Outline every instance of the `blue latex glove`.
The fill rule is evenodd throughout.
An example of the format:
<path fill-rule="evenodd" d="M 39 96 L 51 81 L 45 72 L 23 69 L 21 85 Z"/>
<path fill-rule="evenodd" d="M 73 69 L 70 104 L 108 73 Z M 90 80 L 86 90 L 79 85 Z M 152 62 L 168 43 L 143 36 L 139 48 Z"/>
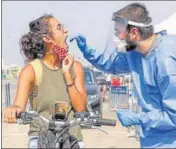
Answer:
<path fill-rule="evenodd" d="M 141 123 L 137 114 L 137 113 L 134 112 L 130 110 L 121 110 L 117 111 L 117 116 L 119 119 L 121 123 L 124 127 L 126 127 L 134 125 L 140 125 Z"/>
<path fill-rule="evenodd" d="M 72 41 L 76 40 L 78 46 L 81 51 L 85 51 L 87 49 L 86 38 L 82 35 L 80 34 L 76 34 L 76 35 L 71 36 L 69 40 L 70 42 L 74 42 Z"/>

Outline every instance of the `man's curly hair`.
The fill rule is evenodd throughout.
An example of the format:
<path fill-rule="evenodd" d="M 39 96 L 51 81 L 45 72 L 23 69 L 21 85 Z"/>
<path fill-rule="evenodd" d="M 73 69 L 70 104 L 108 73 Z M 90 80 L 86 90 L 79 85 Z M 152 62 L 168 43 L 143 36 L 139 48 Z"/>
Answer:
<path fill-rule="evenodd" d="M 42 58 L 44 56 L 46 49 L 45 51 L 45 47 L 43 39 L 43 35 L 50 35 L 49 25 L 48 23 L 49 19 L 53 18 L 53 16 L 51 15 L 44 15 L 39 18 L 35 20 L 30 22 L 29 25 L 29 32 L 21 37 L 20 42 L 20 49 L 23 54 L 24 54 L 26 59 L 24 60 L 27 62 L 29 62 L 37 58 Z"/>

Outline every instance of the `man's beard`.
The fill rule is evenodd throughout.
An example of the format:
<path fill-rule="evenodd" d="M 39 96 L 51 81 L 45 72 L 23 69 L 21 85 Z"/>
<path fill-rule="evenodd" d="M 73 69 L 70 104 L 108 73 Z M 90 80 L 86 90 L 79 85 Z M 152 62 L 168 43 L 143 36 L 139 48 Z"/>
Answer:
<path fill-rule="evenodd" d="M 137 46 L 136 43 L 132 42 L 127 42 L 126 49 L 126 51 L 131 51 L 135 50 Z"/>
<path fill-rule="evenodd" d="M 129 52 L 127 51 L 132 51 L 136 49 L 137 45 L 135 42 L 131 41 L 130 40 L 128 36 L 126 39 L 127 46 L 126 44 L 126 51 Z"/>

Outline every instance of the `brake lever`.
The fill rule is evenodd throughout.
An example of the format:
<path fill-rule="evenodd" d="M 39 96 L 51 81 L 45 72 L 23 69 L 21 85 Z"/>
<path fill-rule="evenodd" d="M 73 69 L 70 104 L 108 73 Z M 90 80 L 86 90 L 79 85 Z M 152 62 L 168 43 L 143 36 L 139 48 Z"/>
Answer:
<path fill-rule="evenodd" d="M 81 124 L 80 125 L 82 126 L 90 129 L 92 126 L 91 125 Z"/>
<path fill-rule="evenodd" d="M 90 128 L 94 129 L 98 129 L 103 132 L 107 135 L 108 134 L 105 130 L 101 128 L 96 126 L 93 126 Z"/>
<path fill-rule="evenodd" d="M 103 132 L 107 135 L 108 133 L 106 131 L 99 127 L 93 126 L 92 124 L 88 125 L 89 124 L 86 125 L 85 123 L 83 124 L 84 123 L 80 124 L 81 126 L 91 129 L 98 129 Z"/>
<path fill-rule="evenodd" d="M 26 120 L 21 119 L 17 119 L 17 123 L 19 124 L 23 124 L 23 125 L 31 123 L 31 119 L 26 119 L 28 120 L 24 119 Z"/>
<path fill-rule="evenodd" d="M 27 112 L 22 112 L 19 117 L 18 119 L 17 117 L 17 123 L 19 124 L 23 124 L 23 125 L 31 123 L 33 118 L 37 118 L 38 114 L 37 112 L 33 111 L 29 111 Z"/>

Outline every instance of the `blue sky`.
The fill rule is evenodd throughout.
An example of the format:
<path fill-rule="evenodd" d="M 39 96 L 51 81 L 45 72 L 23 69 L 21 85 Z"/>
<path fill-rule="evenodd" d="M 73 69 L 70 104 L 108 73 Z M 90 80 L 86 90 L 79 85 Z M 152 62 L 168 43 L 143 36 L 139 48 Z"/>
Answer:
<path fill-rule="evenodd" d="M 19 40 L 20 36 L 28 32 L 28 23 L 32 20 L 37 18 L 44 13 L 48 13 L 52 14 L 67 27 L 70 35 L 77 33 L 82 33 L 87 37 L 88 43 L 99 50 L 103 50 L 106 41 L 107 33 L 109 28 L 110 22 L 111 17 L 113 12 L 130 3 L 134 2 L 136 1 L 82 1 L 84 2 L 78 1 L 24 1 L 3 1 L 2 4 L 2 57 L 5 61 L 6 64 L 13 64 L 23 65 L 23 58 L 20 53 L 19 44 Z M 151 17 L 153 17 L 153 24 L 159 23 L 165 19 L 172 14 L 176 12 L 176 1 L 140 1 L 146 5 L 150 12 Z M 76 56 L 82 56 L 77 47 L 74 43 L 70 45 L 69 51 Z"/>

